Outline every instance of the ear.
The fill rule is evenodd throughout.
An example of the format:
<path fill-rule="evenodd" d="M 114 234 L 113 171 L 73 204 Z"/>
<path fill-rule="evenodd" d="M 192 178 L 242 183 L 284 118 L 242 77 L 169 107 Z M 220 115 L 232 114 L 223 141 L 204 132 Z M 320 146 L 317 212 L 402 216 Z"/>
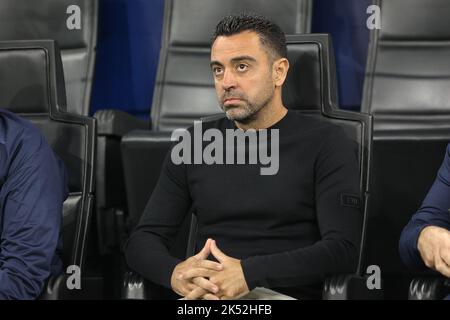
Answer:
<path fill-rule="evenodd" d="M 273 63 L 273 69 L 274 81 L 275 85 L 281 87 L 286 79 L 289 67 L 289 61 L 285 58 L 280 58 Z"/>

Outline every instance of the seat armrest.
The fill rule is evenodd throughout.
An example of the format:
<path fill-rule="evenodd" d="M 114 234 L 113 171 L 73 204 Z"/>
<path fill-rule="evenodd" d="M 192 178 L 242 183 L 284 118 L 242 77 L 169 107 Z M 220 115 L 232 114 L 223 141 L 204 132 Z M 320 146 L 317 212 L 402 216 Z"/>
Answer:
<path fill-rule="evenodd" d="M 163 163 L 172 143 L 170 132 L 155 132 L 147 130 L 131 131 L 122 138 L 121 147 L 126 192 L 130 227 L 134 227 L 137 223 L 157 182 L 162 169 Z"/>
<path fill-rule="evenodd" d="M 124 274 L 124 278 L 121 297 L 123 299 L 132 299 L 143 300 L 148 299 L 146 293 L 146 282 L 143 277 L 136 273 L 131 271 L 129 271 Z"/>
<path fill-rule="evenodd" d="M 121 297 L 123 299 L 145 300 L 156 299 L 175 299 L 179 298 L 175 293 L 168 289 L 161 286 L 155 284 L 145 279 L 140 275 L 133 271 L 128 271 L 124 273 L 124 278 Z"/>
<path fill-rule="evenodd" d="M 408 300 L 439 300 L 443 299 L 450 294 L 450 279 L 441 277 L 424 277 L 420 278 L 414 278 L 410 284 L 408 296 Z"/>
<path fill-rule="evenodd" d="M 97 121 L 96 154 L 96 209 L 98 236 L 98 242 L 100 254 L 106 254 L 116 250 L 121 244 L 127 233 L 126 209 L 127 205 L 123 174 L 123 168 L 120 145 L 122 136 L 131 131 L 137 129 L 149 129 L 149 124 L 144 121 L 119 110 L 98 110 L 94 116 Z"/>
<path fill-rule="evenodd" d="M 71 279 L 69 279 L 70 275 L 64 275 L 66 274 L 53 277 L 51 277 L 47 283 L 44 291 L 41 295 L 39 299 L 42 300 L 101 300 L 103 297 L 103 279 L 100 277 L 81 277 L 80 282 L 80 289 L 75 288 L 69 290 L 68 283 L 72 283 Z"/>
<path fill-rule="evenodd" d="M 121 111 L 112 109 L 106 110 L 99 110 L 93 115 L 97 120 L 97 124 L 98 135 L 103 136 L 112 136 L 121 137 L 127 133 L 133 130 L 146 129 L 150 129 L 150 123 Z"/>
<path fill-rule="evenodd" d="M 334 275 L 326 279 L 323 290 L 323 300 L 364 300 L 383 299 L 383 286 L 379 289 L 368 289 L 367 282 L 368 278 L 354 274 L 342 274 L 338 275 Z"/>

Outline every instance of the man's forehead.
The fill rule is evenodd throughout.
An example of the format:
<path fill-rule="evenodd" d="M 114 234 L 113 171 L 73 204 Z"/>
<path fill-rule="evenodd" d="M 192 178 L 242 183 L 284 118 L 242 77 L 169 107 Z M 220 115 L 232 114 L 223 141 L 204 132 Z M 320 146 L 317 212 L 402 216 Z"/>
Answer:
<path fill-rule="evenodd" d="M 243 32 L 229 36 L 220 36 L 215 40 L 211 49 L 211 60 L 221 60 L 225 59 L 228 60 L 234 57 L 239 56 L 252 56 L 256 57 L 260 54 L 264 53 L 260 41 L 259 37 L 257 33 L 252 31 L 245 31 Z"/>

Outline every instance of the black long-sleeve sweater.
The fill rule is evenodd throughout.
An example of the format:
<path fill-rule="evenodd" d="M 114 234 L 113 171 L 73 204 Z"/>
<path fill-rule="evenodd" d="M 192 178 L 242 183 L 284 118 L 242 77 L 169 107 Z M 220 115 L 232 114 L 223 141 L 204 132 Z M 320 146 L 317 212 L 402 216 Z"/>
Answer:
<path fill-rule="evenodd" d="M 196 247 L 201 250 L 207 238 L 215 239 L 220 249 L 229 256 L 240 259 L 247 284 L 250 289 L 259 286 L 271 288 L 293 287 L 320 283 L 326 275 L 354 271 L 357 262 L 362 216 L 355 199 L 359 199 L 359 172 L 355 142 L 349 140 L 341 128 L 326 121 L 290 110 L 285 117 L 268 129 L 279 129 L 279 169 L 275 175 L 261 175 L 260 169 L 267 166 L 255 164 L 174 164 L 168 155 L 156 187 L 137 227 L 126 244 L 126 258 L 130 267 L 150 280 L 169 288 L 171 275 L 180 260 L 170 255 L 168 248 L 185 216 L 194 207 L 198 220 L 198 232 Z M 225 134 L 225 130 L 236 128 L 234 122 L 225 118 L 203 124 L 203 129 L 216 128 Z"/>

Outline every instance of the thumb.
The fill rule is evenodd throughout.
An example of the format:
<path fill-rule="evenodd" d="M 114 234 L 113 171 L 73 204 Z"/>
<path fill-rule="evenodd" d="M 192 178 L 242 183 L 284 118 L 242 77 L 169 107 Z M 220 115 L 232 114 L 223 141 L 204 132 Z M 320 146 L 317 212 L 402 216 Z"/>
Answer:
<path fill-rule="evenodd" d="M 216 259 L 221 263 L 229 257 L 226 255 L 217 247 L 216 242 L 215 240 L 212 240 L 211 247 L 211 252 Z"/>
<path fill-rule="evenodd" d="M 201 251 L 194 256 L 195 258 L 203 260 L 207 259 L 209 255 L 211 252 L 210 247 L 212 240 L 210 239 L 208 239 L 205 244 Z"/>

